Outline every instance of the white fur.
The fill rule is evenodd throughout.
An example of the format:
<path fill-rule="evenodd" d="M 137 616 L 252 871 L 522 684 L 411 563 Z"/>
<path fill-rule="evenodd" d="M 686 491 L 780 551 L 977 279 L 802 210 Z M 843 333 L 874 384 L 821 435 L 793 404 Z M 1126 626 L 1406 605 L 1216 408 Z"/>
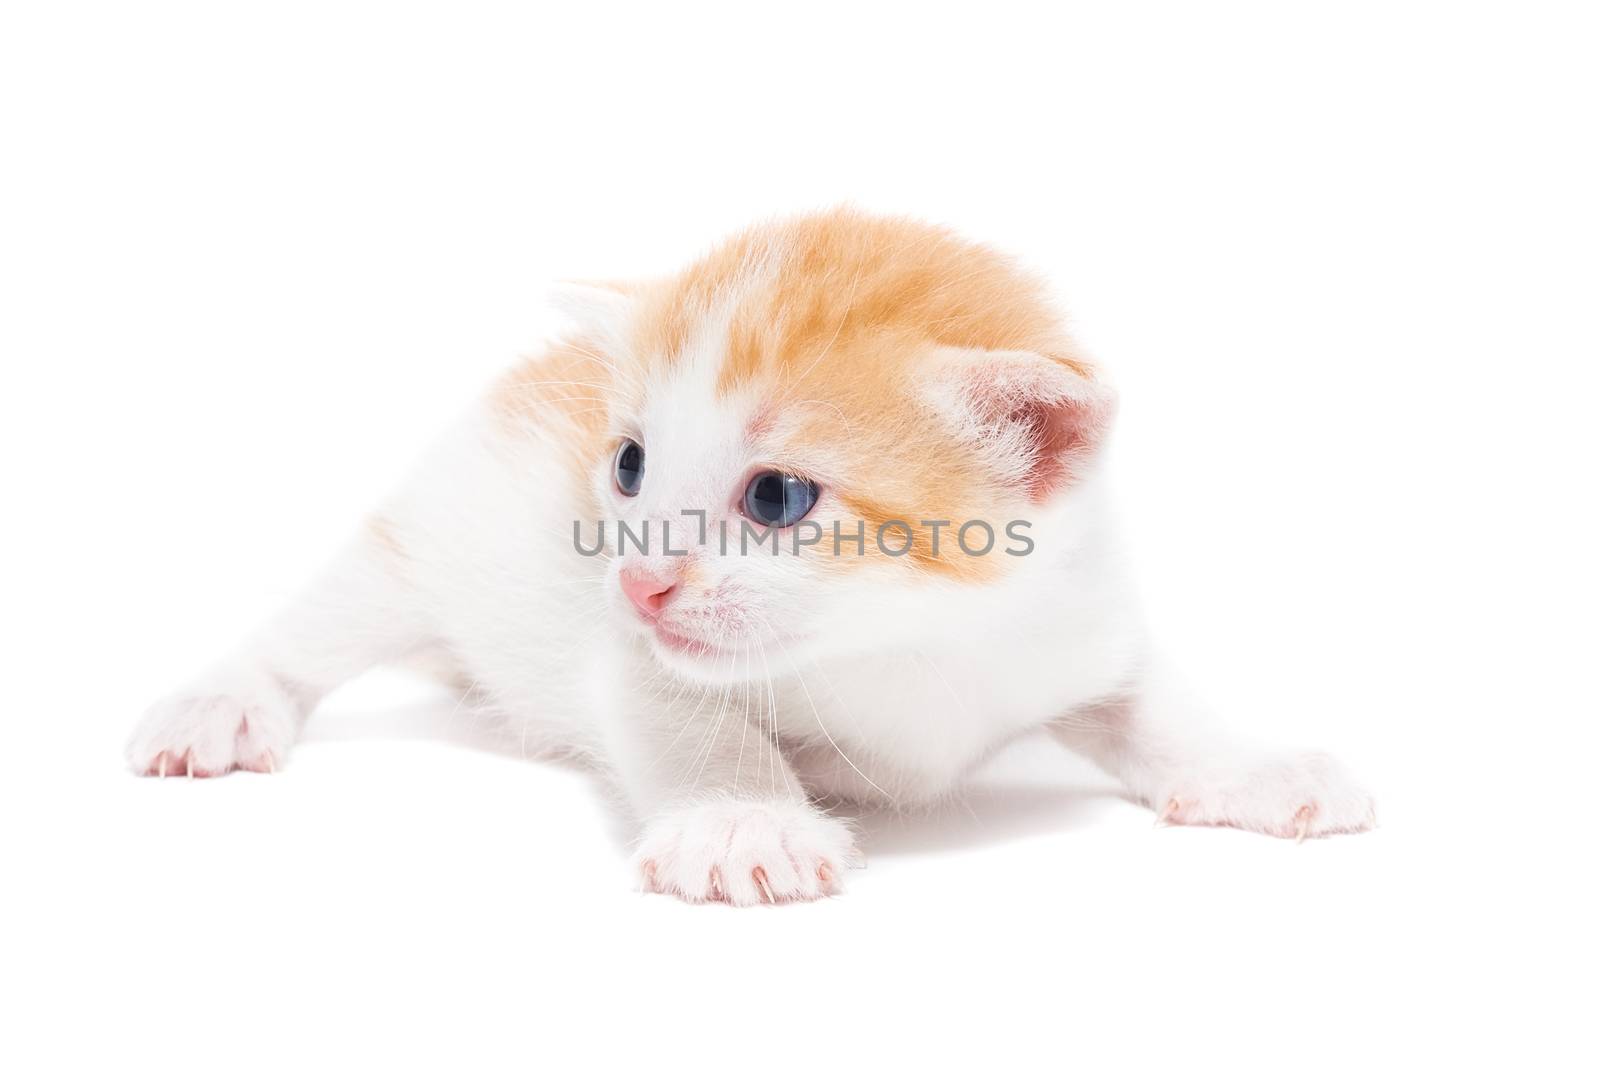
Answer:
<path fill-rule="evenodd" d="M 1372 826 L 1372 801 L 1328 757 L 1262 755 L 1227 739 L 1158 682 L 1116 552 L 1099 474 L 1090 467 L 1070 490 L 1027 512 L 1037 549 L 997 583 L 951 583 L 897 566 L 821 567 L 805 557 L 696 553 L 700 577 L 671 607 L 677 625 L 735 650 L 715 657 L 666 650 L 621 599 L 615 554 L 587 559 L 573 550 L 572 522 L 585 517 L 585 543 L 592 543 L 594 517 L 680 521 L 683 508 L 726 517 L 749 473 L 773 457 L 751 454 L 743 432 L 757 398 L 713 399 L 720 349 L 711 328 L 676 373 L 648 384 L 640 407 L 618 400 L 614 430 L 648 442 L 643 492 L 629 500 L 611 490 L 609 465 L 594 471 L 590 494 L 572 492 L 545 429 L 509 434 L 486 405 L 463 421 L 381 514 L 385 537 L 362 536 L 299 603 L 226 662 L 149 712 L 128 746 L 135 769 L 150 774 L 163 762 L 208 773 L 282 766 L 291 734 L 326 692 L 377 662 L 440 655 L 531 745 L 584 752 L 605 766 L 644 824 L 636 862 L 647 885 L 697 900 L 713 896 L 735 903 L 818 897 L 834 888 L 853 850 L 847 827 L 812 806 L 818 796 L 919 806 L 949 794 L 985 755 L 1024 732 L 1043 727 L 1123 780 L 1131 794 L 1172 821 L 1222 823 L 1296 837 Z M 855 521 L 826 490 L 812 517 L 830 530 L 833 519 Z M 625 299 L 606 291 L 596 305 L 605 314 L 625 314 Z M 827 456 L 811 457 L 819 483 L 828 484 Z"/>

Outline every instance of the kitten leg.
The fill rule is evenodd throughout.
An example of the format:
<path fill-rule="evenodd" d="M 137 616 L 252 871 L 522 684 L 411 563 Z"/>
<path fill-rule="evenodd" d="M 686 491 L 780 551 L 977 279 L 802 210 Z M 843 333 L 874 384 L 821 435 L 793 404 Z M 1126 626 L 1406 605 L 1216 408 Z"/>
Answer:
<path fill-rule="evenodd" d="M 376 522 L 367 534 L 340 554 L 304 594 L 231 656 L 149 708 L 127 744 L 126 755 L 134 771 L 145 775 L 211 777 L 237 769 L 269 773 L 281 767 L 305 719 L 326 694 L 376 663 L 398 657 L 425 637 L 403 575 L 404 555 Z"/>
<path fill-rule="evenodd" d="M 1157 812 L 1158 823 L 1229 826 L 1294 839 L 1370 830 L 1375 824 L 1374 800 L 1335 759 L 1321 752 L 1265 753 L 1233 740 L 1195 714 L 1166 686 L 1158 681 L 1137 691 L 1077 709 L 1049 725 L 1053 736 L 1118 778 L 1134 797 Z"/>
<path fill-rule="evenodd" d="M 747 685 L 682 689 L 674 695 L 633 700 L 627 711 L 613 718 L 616 727 L 607 747 L 621 784 L 645 822 L 632 859 L 644 889 L 698 901 L 721 901 L 738 905 L 814 899 L 834 893 L 855 852 L 848 826 L 814 808 L 768 729 L 768 694 L 763 681 Z"/>

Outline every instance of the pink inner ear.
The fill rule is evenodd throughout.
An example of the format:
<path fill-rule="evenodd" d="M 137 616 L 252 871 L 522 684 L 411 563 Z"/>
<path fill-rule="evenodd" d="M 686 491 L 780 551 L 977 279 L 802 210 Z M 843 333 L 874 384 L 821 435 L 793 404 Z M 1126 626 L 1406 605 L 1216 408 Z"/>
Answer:
<path fill-rule="evenodd" d="M 1030 500 L 1040 502 L 1073 483 L 1104 438 L 1114 408 L 1111 391 L 1051 359 L 1031 354 L 998 356 L 985 366 L 973 367 L 966 383 L 970 402 L 979 419 L 1023 449 L 1032 461 L 1027 471 L 1015 473 Z"/>

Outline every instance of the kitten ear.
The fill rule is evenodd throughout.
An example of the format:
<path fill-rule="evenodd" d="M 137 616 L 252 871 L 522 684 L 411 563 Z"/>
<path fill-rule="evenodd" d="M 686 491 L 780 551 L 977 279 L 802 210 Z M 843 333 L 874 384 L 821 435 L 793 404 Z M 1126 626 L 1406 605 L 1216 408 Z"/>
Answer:
<path fill-rule="evenodd" d="M 1098 452 L 1108 430 L 1115 407 L 1115 394 L 1087 365 L 1072 359 L 1027 351 L 946 348 L 936 356 L 935 405 L 954 421 L 957 431 L 975 443 L 999 479 L 1023 491 L 1031 501 L 1041 502 L 1077 480 Z"/>
<path fill-rule="evenodd" d="M 550 304 L 576 324 L 585 335 L 593 337 L 609 347 L 616 348 L 628 335 L 628 325 L 635 311 L 636 297 L 635 288 L 624 283 L 563 281 L 553 285 L 548 296 Z"/>

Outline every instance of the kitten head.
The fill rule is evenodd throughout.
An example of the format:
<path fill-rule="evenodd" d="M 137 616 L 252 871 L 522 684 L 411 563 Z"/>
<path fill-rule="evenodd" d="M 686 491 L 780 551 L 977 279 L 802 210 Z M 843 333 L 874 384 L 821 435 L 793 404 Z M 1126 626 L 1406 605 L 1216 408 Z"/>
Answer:
<path fill-rule="evenodd" d="M 723 679 L 783 673 L 819 656 L 862 652 L 953 624 L 990 590 L 1018 580 L 1028 565 L 1028 524 L 1065 500 L 1090 471 L 1110 419 L 1113 396 L 1067 338 L 1038 281 L 999 254 L 932 226 L 840 210 L 750 229 L 669 280 L 645 285 L 601 287 L 569 293 L 587 330 L 554 356 L 566 408 L 585 407 L 573 430 L 573 456 L 598 504 L 612 556 L 606 588 L 619 614 L 668 665 L 694 677 Z"/>

